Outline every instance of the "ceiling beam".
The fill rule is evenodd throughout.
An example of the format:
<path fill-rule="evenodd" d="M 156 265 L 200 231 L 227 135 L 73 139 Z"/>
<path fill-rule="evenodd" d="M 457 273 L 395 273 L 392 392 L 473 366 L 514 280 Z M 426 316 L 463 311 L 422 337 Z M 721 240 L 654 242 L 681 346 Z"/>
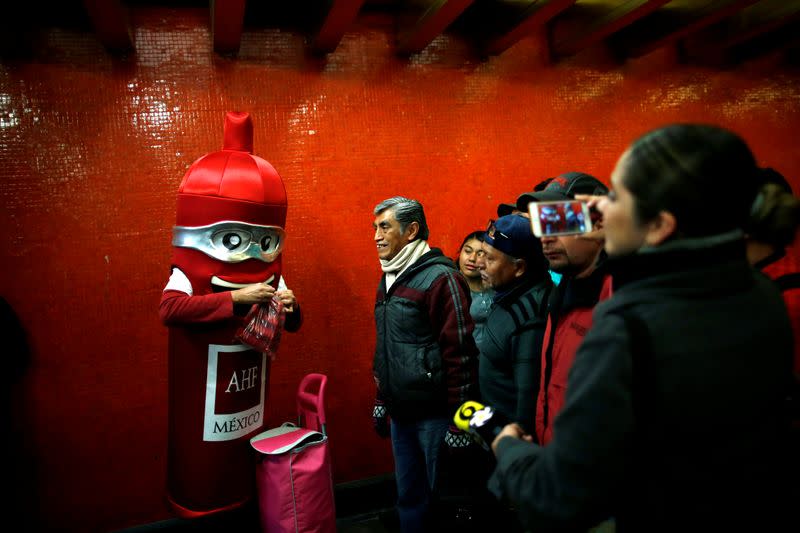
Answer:
<path fill-rule="evenodd" d="M 713 0 L 700 7 L 691 1 L 671 2 L 655 11 L 647 17 L 621 30 L 609 38 L 609 45 L 620 57 L 640 57 L 658 49 L 675 44 L 680 40 L 729 16 L 756 2 L 758 0 Z"/>
<path fill-rule="evenodd" d="M 800 67 L 800 43 L 796 43 L 798 44 L 787 47 L 784 53 L 784 58 L 787 64 L 796 67 Z"/>
<path fill-rule="evenodd" d="M 229 53 L 237 53 L 240 47 L 242 35 L 246 0 L 211 0 L 211 23 L 213 43 L 213 47 L 215 52 L 224 54 Z"/>
<path fill-rule="evenodd" d="M 575 3 L 576 0 L 533 0 L 518 15 L 510 28 L 505 32 L 488 40 L 485 47 L 487 54 L 499 54 L 506 50 L 528 35 L 541 28 L 554 17 Z"/>
<path fill-rule="evenodd" d="M 730 62 L 741 62 L 756 58 L 761 56 L 779 52 L 783 53 L 783 59 L 787 57 L 786 52 L 800 45 L 800 17 L 793 17 L 791 21 L 781 27 L 769 32 L 764 33 L 750 40 L 727 49 L 727 55 Z"/>
<path fill-rule="evenodd" d="M 346 30 L 351 26 L 364 2 L 364 0 L 331 0 L 330 7 L 325 17 L 321 27 L 312 44 L 312 50 L 318 53 L 329 53 L 334 51 L 338 46 Z"/>
<path fill-rule="evenodd" d="M 398 39 L 397 52 L 401 55 L 408 55 L 420 52 L 426 47 L 452 23 L 475 0 L 436 0 L 428 3 L 420 17 L 413 23 L 411 28 L 402 32 Z"/>
<path fill-rule="evenodd" d="M 127 11 L 122 5 L 120 0 L 82 0 L 100 42 L 111 52 L 120 53 L 131 51 L 134 47 L 133 40 L 127 18 Z"/>
<path fill-rule="evenodd" d="M 550 49 L 551 57 L 558 59 L 573 55 L 604 39 L 615 32 L 646 16 L 671 0 L 628 0 L 621 3 L 608 0 L 602 0 L 589 3 L 579 3 L 553 20 L 550 27 Z"/>
<path fill-rule="evenodd" d="M 727 48 L 780 28 L 800 16 L 800 2 L 794 2 L 783 0 L 765 0 L 741 11 L 737 16 L 733 17 L 724 25 L 729 36 L 717 45 L 722 48 Z"/>

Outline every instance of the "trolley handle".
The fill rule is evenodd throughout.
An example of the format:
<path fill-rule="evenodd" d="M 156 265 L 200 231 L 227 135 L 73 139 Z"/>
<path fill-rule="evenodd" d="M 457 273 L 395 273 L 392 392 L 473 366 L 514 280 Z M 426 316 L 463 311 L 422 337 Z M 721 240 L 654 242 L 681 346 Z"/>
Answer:
<path fill-rule="evenodd" d="M 318 430 L 326 435 L 326 420 L 324 404 L 325 390 L 327 382 L 327 375 L 316 373 L 310 373 L 303 378 L 298 388 L 297 397 L 298 425 Z"/>

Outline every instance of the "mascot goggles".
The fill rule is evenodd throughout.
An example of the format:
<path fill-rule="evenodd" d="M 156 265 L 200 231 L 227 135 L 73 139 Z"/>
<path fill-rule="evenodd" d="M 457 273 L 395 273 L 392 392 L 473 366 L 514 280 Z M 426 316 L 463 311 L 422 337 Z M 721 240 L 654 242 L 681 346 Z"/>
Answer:
<path fill-rule="evenodd" d="M 173 226 L 172 246 L 194 249 L 202 252 L 211 257 L 224 262 L 236 263 L 251 259 L 256 259 L 266 262 L 273 262 L 281 253 L 285 236 L 284 230 L 276 226 L 264 226 L 232 221 L 222 221 L 210 225 L 193 227 L 185 226 Z"/>

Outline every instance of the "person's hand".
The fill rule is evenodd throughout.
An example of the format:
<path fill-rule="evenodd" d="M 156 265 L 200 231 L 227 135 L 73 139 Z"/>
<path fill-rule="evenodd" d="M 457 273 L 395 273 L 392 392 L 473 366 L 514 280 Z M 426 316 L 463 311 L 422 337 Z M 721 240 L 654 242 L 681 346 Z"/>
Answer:
<path fill-rule="evenodd" d="M 382 401 L 376 399 L 373 409 L 373 427 L 377 435 L 382 438 L 388 438 L 391 433 L 389 425 L 389 417 L 385 406 Z"/>
<path fill-rule="evenodd" d="M 255 283 L 231 292 L 233 303 L 238 304 L 260 304 L 269 302 L 275 294 L 275 289 L 270 285 L 266 283 Z"/>
<path fill-rule="evenodd" d="M 518 439 L 524 440 L 528 442 L 532 442 L 532 436 L 527 434 L 519 424 L 515 423 L 512 423 L 505 426 L 493 441 L 491 444 L 491 448 L 496 456 L 497 451 L 497 447 L 500 440 L 505 437 L 512 437 Z"/>
<path fill-rule="evenodd" d="M 597 204 L 608 197 L 605 195 L 595 195 L 575 194 L 575 200 L 585 202 L 590 209 L 597 209 Z"/>
<path fill-rule="evenodd" d="M 605 234 L 602 214 L 597 205 L 608 197 L 601 195 L 586 195 L 576 194 L 575 199 L 582 202 L 585 202 L 590 210 L 593 231 L 578 235 L 575 238 L 597 241 L 603 243 L 605 240 Z"/>
<path fill-rule="evenodd" d="M 296 299 L 292 290 L 286 289 L 284 290 L 279 290 L 275 292 L 275 295 L 280 301 L 283 305 L 284 312 L 289 313 L 293 312 L 294 305 L 296 304 Z"/>

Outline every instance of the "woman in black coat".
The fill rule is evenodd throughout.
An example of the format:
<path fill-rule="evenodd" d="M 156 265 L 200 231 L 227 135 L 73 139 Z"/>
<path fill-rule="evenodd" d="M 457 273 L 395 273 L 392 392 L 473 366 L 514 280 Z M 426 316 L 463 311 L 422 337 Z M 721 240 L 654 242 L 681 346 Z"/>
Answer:
<path fill-rule="evenodd" d="M 731 531 L 752 527 L 754 531 L 796 531 L 797 524 L 785 521 L 789 507 L 786 393 L 791 376 L 792 334 L 780 293 L 767 278 L 752 269 L 747 262 L 741 228 L 746 224 L 758 186 L 755 159 L 744 141 L 729 131 L 705 125 L 674 125 L 652 131 L 635 141 L 622 155 L 612 175 L 612 193 L 596 202 L 604 218 L 606 243 L 615 295 L 595 309 L 594 324 L 579 349 L 569 378 L 565 406 L 554 422 L 554 439 L 545 447 L 536 446 L 515 423 L 506 426 L 491 445 L 499 461 L 489 487 L 518 508 L 522 523 L 532 531 L 581 531 L 612 515 L 618 532 Z"/>

